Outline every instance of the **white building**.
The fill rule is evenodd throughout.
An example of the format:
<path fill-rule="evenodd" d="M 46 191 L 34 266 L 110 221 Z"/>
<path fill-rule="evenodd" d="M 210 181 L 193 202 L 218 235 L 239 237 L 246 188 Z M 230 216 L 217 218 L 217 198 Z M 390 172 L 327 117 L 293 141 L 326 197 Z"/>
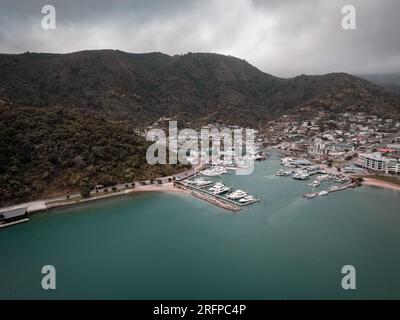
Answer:
<path fill-rule="evenodd" d="M 341 156 L 345 154 L 345 153 L 352 152 L 355 150 L 354 145 L 349 144 L 345 143 L 339 143 L 323 141 L 322 139 L 316 138 L 313 144 L 311 144 L 308 151 L 310 154 L 319 155 Z"/>
<path fill-rule="evenodd" d="M 360 154 L 358 164 L 370 170 L 378 171 L 379 172 L 399 174 L 400 172 L 400 160 L 395 158 L 391 158 L 383 157 L 381 153 L 377 152 L 378 153 L 366 154 Z"/>

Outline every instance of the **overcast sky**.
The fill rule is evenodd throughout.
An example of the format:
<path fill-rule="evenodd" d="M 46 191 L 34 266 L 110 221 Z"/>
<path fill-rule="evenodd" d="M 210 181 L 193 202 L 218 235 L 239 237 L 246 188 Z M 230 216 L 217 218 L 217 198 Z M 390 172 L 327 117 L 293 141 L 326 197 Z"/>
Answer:
<path fill-rule="evenodd" d="M 400 71 L 400 0 L 181 0 L 48 0 L 0 0 L 0 53 L 18 53 L 26 51 L 63 53 L 91 49 L 116 49 L 137 53 L 158 51 L 172 55 L 190 52 L 212 52 L 236 56 L 246 60 L 265 72 L 284 77 L 306 74 L 317 74 L 342 71 L 352 73 L 383 73 Z M 345 31 L 340 24 L 343 16 L 341 9 L 346 3 L 355 6 L 357 15 L 357 30 Z M 44 30 L 41 26 L 43 15 L 40 9 L 47 4 L 52 4 L 56 9 L 56 30 Z"/>

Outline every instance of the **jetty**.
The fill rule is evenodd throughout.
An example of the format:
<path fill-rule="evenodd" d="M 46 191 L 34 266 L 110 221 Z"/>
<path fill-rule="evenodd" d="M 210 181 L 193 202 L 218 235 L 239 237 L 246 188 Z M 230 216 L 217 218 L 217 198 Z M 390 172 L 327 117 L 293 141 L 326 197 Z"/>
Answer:
<path fill-rule="evenodd" d="M 331 194 L 329 193 L 333 193 L 346 190 L 350 188 L 355 188 L 356 186 L 356 184 L 354 183 L 350 183 L 343 186 L 336 186 L 336 188 L 331 188 L 325 191 L 312 193 L 307 193 L 302 196 L 307 199 L 312 199 L 318 196 L 325 196 Z M 321 194 L 322 193 L 324 194 Z"/>
<path fill-rule="evenodd" d="M 243 207 L 256 203 L 260 201 L 259 199 L 254 199 L 254 200 L 243 203 L 224 197 L 219 194 L 214 194 L 203 188 L 193 186 L 187 183 L 179 182 L 175 182 L 175 186 L 184 190 L 191 192 L 192 195 L 205 201 L 225 209 L 231 211 L 236 212 L 241 211 Z"/>
<path fill-rule="evenodd" d="M 241 211 L 241 207 L 239 205 L 219 200 L 217 197 L 211 197 L 201 193 L 200 192 L 192 191 L 191 194 L 196 197 L 200 199 L 205 201 L 222 208 L 233 212 L 237 212 Z"/>

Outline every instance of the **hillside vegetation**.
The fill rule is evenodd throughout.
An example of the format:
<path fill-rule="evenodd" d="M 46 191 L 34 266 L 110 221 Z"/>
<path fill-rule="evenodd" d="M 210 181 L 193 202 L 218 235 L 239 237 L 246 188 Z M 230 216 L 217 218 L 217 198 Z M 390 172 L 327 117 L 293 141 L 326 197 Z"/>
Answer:
<path fill-rule="evenodd" d="M 400 97 L 391 91 L 345 73 L 335 73 L 319 76 L 301 76 L 290 79 L 283 79 L 264 73 L 243 60 L 229 56 L 203 53 L 169 56 L 161 53 L 137 54 L 108 50 L 79 52 L 68 54 L 46 54 L 28 53 L 16 55 L 0 54 L 0 205 L 8 204 L 76 191 L 99 184 L 108 185 L 139 179 L 154 178 L 181 170 L 179 166 L 148 166 L 145 159 L 147 145 L 143 138 L 134 135 L 134 129 L 144 127 L 166 117 L 179 121 L 179 127 L 194 127 L 214 122 L 261 128 L 269 121 L 288 113 L 309 119 L 317 114 L 326 114 L 331 117 L 343 112 L 363 112 L 398 119 L 400 112 Z"/>
<path fill-rule="evenodd" d="M 203 53 L 169 56 L 161 53 L 139 54 L 132 54 L 119 51 L 103 50 L 101 51 L 86 51 L 69 54 L 42 54 L 0 55 L 0 95 L 15 103 L 30 106 L 52 108 L 56 106 L 72 109 L 92 110 L 112 118 L 129 118 L 138 125 L 149 124 L 163 117 L 171 117 L 179 120 L 183 124 L 190 122 L 192 126 L 216 121 L 238 125 L 247 125 L 255 127 L 263 124 L 267 120 L 286 113 L 295 112 L 303 108 L 319 108 L 332 113 L 349 110 L 388 114 L 399 114 L 400 97 L 388 90 L 347 74 L 329 74 L 321 76 L 301 76 L 290 79 L 282 79 L 262 72 L 245 61 L 234 57 Z"/>
<path fill-rule="evenodd" d="M 141 137 L 137 137 L 133 132 L 133 128 L 129 123 L 110 121 L 89 111 L 85 112 L 70 111 L 62 108 L 44 108 L 0 106 L 0 205 L 8 204 L 78 191 L 83 187 L 93 187 L 97 184 L 102 184 L 106 186 L 149 178 L 154 179 L 184 170 L 183 166 L 148 166 L 145 156 L 148 144 Z"/>

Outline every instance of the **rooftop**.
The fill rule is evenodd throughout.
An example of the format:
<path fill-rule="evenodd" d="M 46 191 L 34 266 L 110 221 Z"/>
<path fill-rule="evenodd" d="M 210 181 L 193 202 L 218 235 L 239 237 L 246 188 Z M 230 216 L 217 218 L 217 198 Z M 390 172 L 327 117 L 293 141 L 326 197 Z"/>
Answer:
<path fill-rule="evenodd" d="M 6 219 L 10 219 L 25 215 L 27 211 L 27 208 L 19 208 L 15 209 L 6 211 L 0 212 L 0 220 Z"/>

